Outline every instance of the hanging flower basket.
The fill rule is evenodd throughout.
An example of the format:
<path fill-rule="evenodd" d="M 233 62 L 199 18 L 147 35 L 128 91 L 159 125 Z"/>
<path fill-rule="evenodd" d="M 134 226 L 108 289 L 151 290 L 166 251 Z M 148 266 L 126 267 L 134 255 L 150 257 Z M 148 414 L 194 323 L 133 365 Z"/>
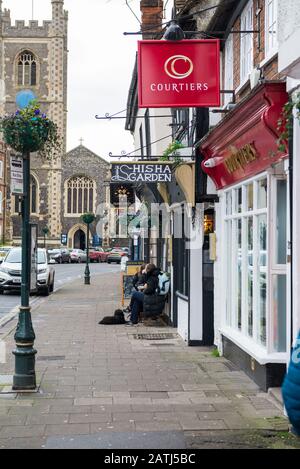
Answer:
<path fill-rule="evenodd" d="M 3 134 L 5 143 L 16 151 L 21 153 L 34 152 L 39 152 L 40 156 L 44 157 L 49 160 L 54 158 L 59 151 L 61 146 L 58 131 L 57 125 L 42 113 L 37 102 L 33 101 L 25 108 L 17 111 L 11 115 L 5 116 L 0 119 L 0 129 Z"/>

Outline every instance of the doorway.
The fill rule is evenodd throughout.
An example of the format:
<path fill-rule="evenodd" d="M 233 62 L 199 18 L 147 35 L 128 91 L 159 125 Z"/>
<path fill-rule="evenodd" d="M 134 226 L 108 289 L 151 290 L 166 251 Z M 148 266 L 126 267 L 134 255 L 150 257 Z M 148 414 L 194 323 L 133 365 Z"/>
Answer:
<path fill-rule="evenodd" d="M 75 234 L 74 237 L 74 249 L 78 249 L 85 250 L 86 248 L 86 236 L 82 229 L 78 229 Z"/>

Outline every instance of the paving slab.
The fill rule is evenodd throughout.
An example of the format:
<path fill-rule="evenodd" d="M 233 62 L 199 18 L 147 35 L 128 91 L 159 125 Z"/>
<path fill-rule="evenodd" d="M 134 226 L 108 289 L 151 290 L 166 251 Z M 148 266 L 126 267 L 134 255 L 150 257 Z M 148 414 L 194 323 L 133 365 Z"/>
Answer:
<path fill-rule="evenodd" d="M 101 318 L 111 314 L 120 304 L 120 273 L 110 274 L 94 277 L 91 286 L 82 285 L 82 280 L 77 280 L 61 289 L 33 309 L 33 322 L 36 334 L 37 366 L 40 387 L 37 393 L 10 395 L 0 393 L 0 447 L 22 448 L 26 447 L 73 448 L 175 448 L 216 446 L 233 444 L 228 432 L 239 432 L 241 444 L 237 441 L 237 447 L 246 443 L 241 436 L 243 432 L 254 431 L 286 432 L 288 428 L 288 421 L 284 418 L 281 407 L 274 405 L 273 397 L 263 392 L 239 369 L 223 357 L 214 357 L 210 347 L 188 347 L 173 328 L 161 325 L 148 327 L 142 324 L 133 330 L 122 325 L 106 326 L 97 324 Z M 8 360 L 1 372 L 0 387 L 10 386 L 14 367 L 12 354 L 8 354 Z M 8 351 L 14 349 L 13 330 L 5 338 Z M 149 340 L 137 339 L 134 334 L 148 334 Z M 167 334 L 165 339 L 154 340 L 155 334 Z M 177 334 L 172 340 L 168 334 Z"/>

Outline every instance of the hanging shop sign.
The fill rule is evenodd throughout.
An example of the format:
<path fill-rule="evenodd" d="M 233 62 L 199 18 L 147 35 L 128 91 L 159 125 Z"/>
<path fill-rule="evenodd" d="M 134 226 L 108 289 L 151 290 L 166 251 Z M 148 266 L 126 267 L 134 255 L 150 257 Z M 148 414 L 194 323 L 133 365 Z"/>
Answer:
<path fill-rule="evenodd" d="M 220 49 L 219 40 L 213 39 L 211 40 L 197 40 L 165 41 L 157 40 L 139 41 L 138 46 L 138 95 L 140 108 L 181 107 L 209 107 L 220 106 Z"/>
<path fill-rule="evenodd" d="M 200 147 L 201 154 L 205 157 L 201 167 L 214 181 L 218 190 L 257 175 L 289 155 L 278 150 L 278 143 L 279 133 L 277 128 L 283 107 L 288 100 L 284 82 L 273 82 L 260 85 L 248 98 L 235 108 L 227 118 L 213 129 L 201 142 Z"/>
<path fill-rule="evenodd" d="M 12 156 L 10 162 L 11 187 L 11 193 L 14 195 L 23 195 L 24 191 L 23 178 L 23 158 L 20 156 Z"/>
<path fill-rule="evenodd" d="M 172 164 L 156 163 L 147 163 L 133 162 L 131 163 L 112 163 L 111 174 L 112 174 L 111 181 L 116 182 L 130 183 L 139 182 L 155 183 L 160 182 L 172 182 Z"/>

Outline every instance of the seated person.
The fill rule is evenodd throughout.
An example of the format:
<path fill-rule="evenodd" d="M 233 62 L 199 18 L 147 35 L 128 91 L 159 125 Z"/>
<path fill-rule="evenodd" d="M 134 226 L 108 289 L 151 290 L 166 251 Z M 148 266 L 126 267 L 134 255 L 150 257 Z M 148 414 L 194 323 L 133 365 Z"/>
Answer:
<path fill-rule="evenodd" d="M 145 270 L 146 280 L 146 284 L 138 286 L 138 291 L 133 292 L 131 302 L 131 319 L 128 325 L 134 325 L 138 323 L 138 317 L 140 312 L 143 311 L 144 299 L 146 297 L 156 296 L 155 294 L 159 285 L 158 274 L 159 276 L 160 270 L 153 264 L 147 264 Z"/>
<path fill-rule="evenodd" d="M 138 287 L 143 286 L 146 284 L 146 266 L 147 265 L 143 264 L 136 273 L 133 278 L 132 284 L 135 291 L 140 291 Z M 134 298 L 132 295 L 131 300 L 129 305 L 124 311 L 124 313 L 130 313 L 132 309 Z"/>

